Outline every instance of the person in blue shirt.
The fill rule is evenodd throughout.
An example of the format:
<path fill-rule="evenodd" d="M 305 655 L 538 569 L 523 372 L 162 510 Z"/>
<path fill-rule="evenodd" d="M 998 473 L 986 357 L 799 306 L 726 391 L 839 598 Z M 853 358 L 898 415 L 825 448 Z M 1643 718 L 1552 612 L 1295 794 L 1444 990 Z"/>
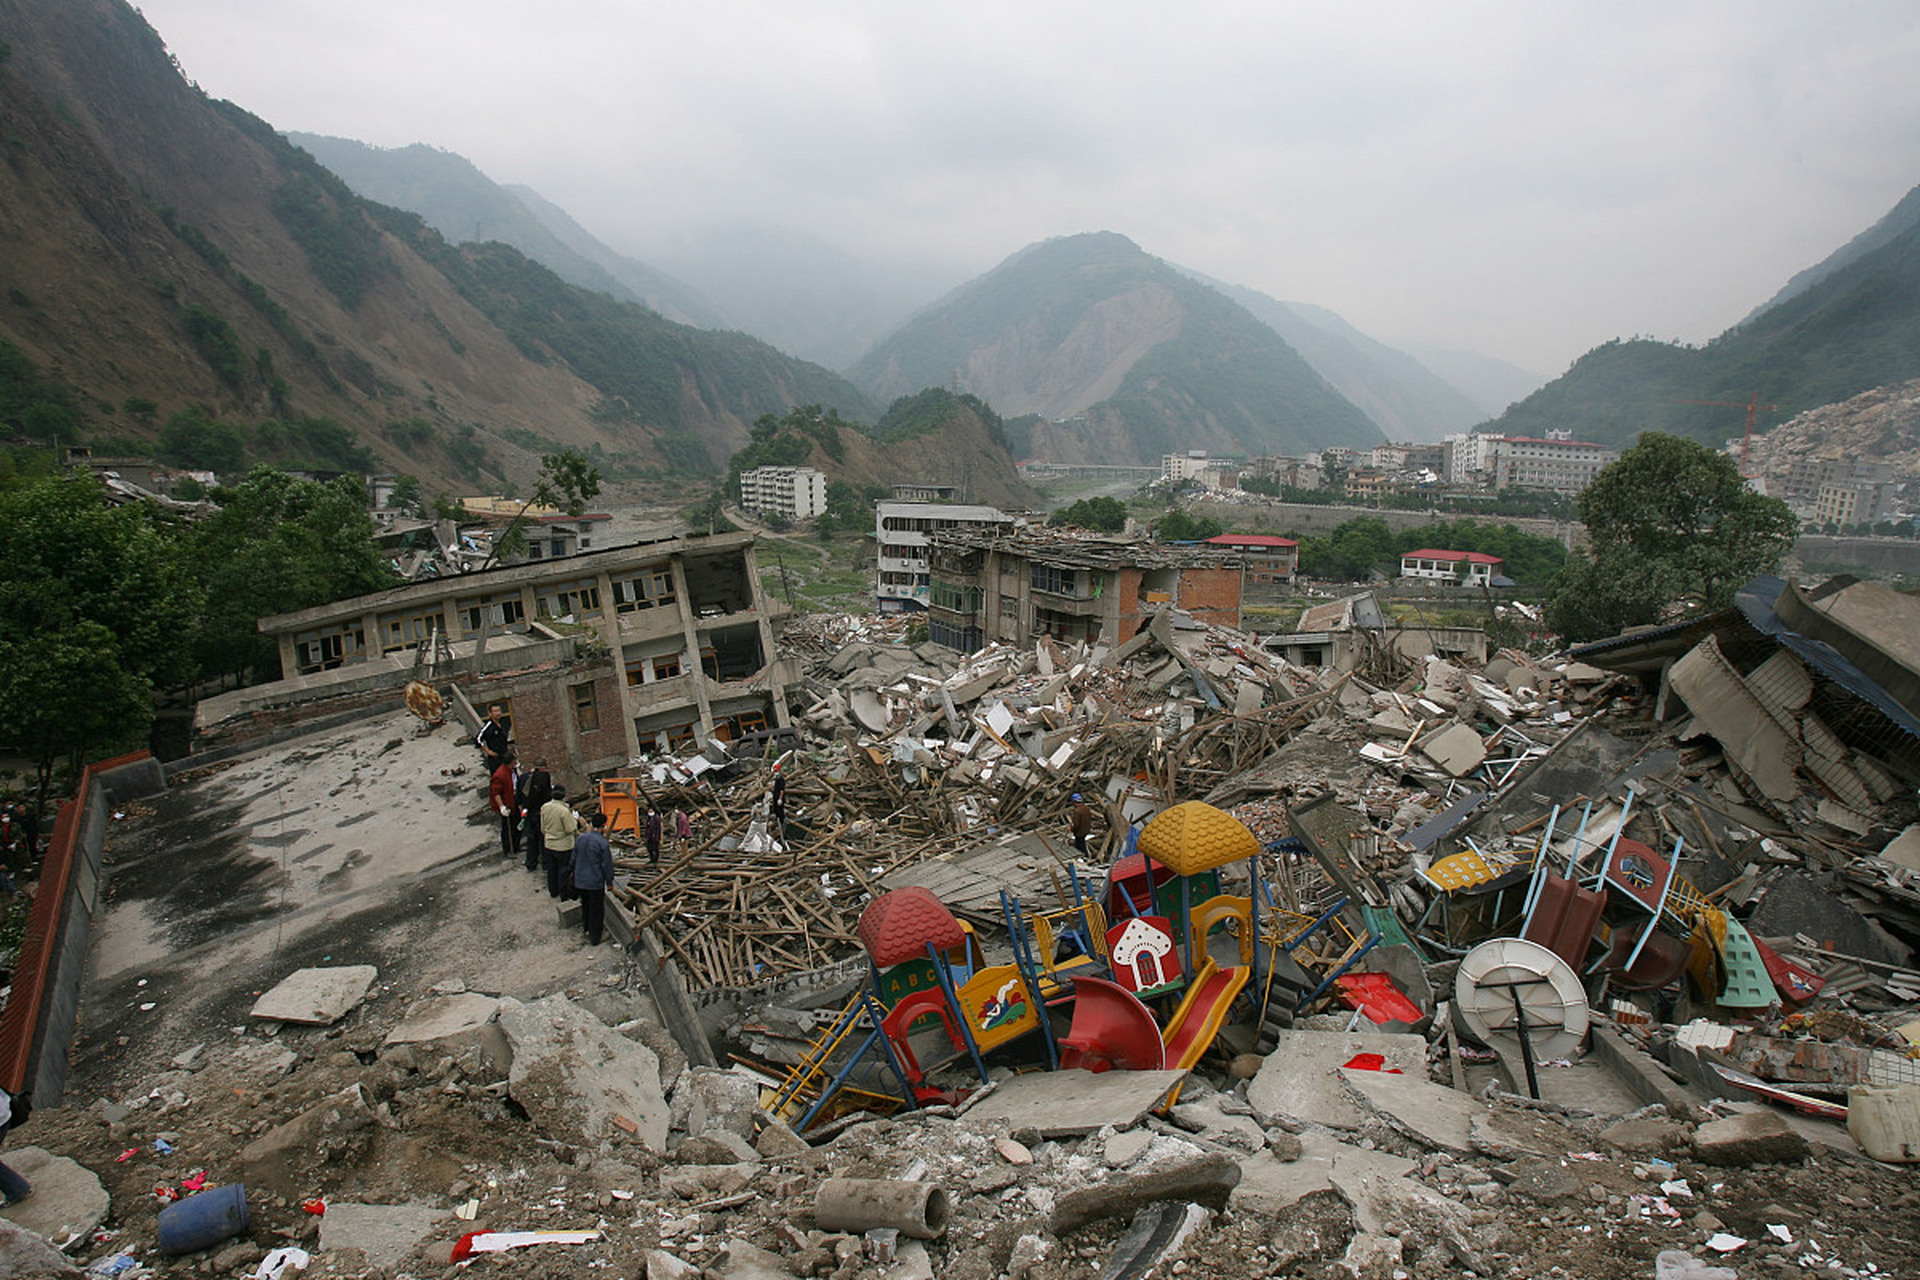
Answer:
<path fill-rule="evenodd" d="M 573 885 L 581 900 L 583 923 L 590 945 L 599 945 L 603 939 L 605 912 L 605 894 L 613 879 L 614 871 L 611 849 L 604 832 L 606 815 L 597 811 L 592 818 L 592 828 L 576 837 L 573 855 Z"/>

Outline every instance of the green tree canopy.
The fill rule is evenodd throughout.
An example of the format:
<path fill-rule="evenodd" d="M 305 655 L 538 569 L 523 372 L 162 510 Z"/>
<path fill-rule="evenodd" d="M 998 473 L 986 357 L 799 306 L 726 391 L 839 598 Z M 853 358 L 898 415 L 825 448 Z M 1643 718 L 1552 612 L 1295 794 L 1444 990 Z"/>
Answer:
<path fill-rule="evenodd" d="M 93 477 L 77 474 L 51 477 L 0 493 L 0 537 L 8 549 L 8 571 L 0 577 L 0 720 L 10 741 L 35 760 L 43 801 L 56 760 L 63 756 L 75 765 L 102 749 L 136 746 L 143 741 L 153 716 L 152 688 L 191 678 L 190 647 L 197 616 L 195 593 L 171 527 L 153 508 L 137 505 L 108 508 Z"/>
<path fill-rule="evenodd" d="M 1128 514 L 1126 505 L 1117 498 L 1102 496 L 1080 500 L 1053 513 L 1048 522 L 1052 526 L 1076 526 L 1099 532 L 1117 533 L 1124 530 Z"/>
<path fill-rule="evenodd" d="M 1219 521 L 1210 517 L 1196 517 L 1176 506 L 1170 510 L 1155 523 L 1154 532 L 1155 540 L 1161 542 L 1199 542 L 1226 531 Z"/>
<path fill-rule="evenodd" d="M 296 479 L 272 468 L 255 467 L 241 483 L 216 489 L 213 496 L 221 511 L 193 527 L 190 539 L 193 563 L 207 597 L 198 655 L 205 672 L 242 675 L 257 669 L 272 671 L 277 660 L 273 645 L 257 632 L 257 619 L 395 585 L 398 579 L 377 546 L 361 482 L 347 476 L 325 484 Z"/>
<path fill-rule="evenodd" d="M 1579 498 L 1578 507 L 1590 535 L 1590 549 L 1573 557 L 1556 580 L 1545 612 L 1549 627 L 1573 641 L 1613 634 L 1628 626 L 1657 622 L 1666 606 L 1681 602 L 1708 609 L 1724 608 L 1747 580 L 1774 567 L 1797 535 L 1798 523 L 1784 502 L 1755 493 L 1740 475 L 1732 458 L 1680 437 L 1650 431 L 1600 474 Z"/>

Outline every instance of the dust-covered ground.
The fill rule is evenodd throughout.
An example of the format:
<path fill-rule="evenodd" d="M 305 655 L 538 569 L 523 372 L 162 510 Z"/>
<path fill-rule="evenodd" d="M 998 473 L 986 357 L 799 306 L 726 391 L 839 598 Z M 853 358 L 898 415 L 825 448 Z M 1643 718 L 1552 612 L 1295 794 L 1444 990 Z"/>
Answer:
<path fill-rule="evenodd" d="M 1222 1062 L 1207 1062 L 1171 1115 L 1058 1141 L 938 1110 L 852 1124 L 812 1146 L 755 1113 L 758 1089 L 727 1073 L 691 1071 L 658 1026 L 644 983 L 615 946 L 592 947 L 558 923 L 542 882 L 500 855 L 474 752 L 462 736 L 396 715 L 260 753 L 179 785 L 115 821 L 65 1106 L 40 1110 L 8 1146 L 39 1145 L 96 1173 L 113 1199 L 103 1230 L 71 1245 L 78 1264 L 126 1253 L 154 1274 L 244 1276 L 273 1248 L 293 1242 L 317 1252 L 307 1276 L 442 1276 L 455 1240 L 472 1230 L 598 1230 L 593 1243 L 539 1245 L 475 1260 L 478 1271 L 515 1277 L 680 1275 L 665 1255 L 715 1275 L 1063 1280 L 1147 1273 L 1112 1268 L 1141 1202 L 1159 1199 L 1205 1206 L 1193 1234 L 1154 1263 L 1152 1275 L 1316 1277 L 1651 1277 L 1659 1251 L 1676 1248 L 1748 1276 L 1920 1275 L 1920 1177 L 1855 1155 L 1836 1129 L 1784 1162 L 1709 1166 L 1693 1154 L 1694 1117 L 1593 1117 L 1493 1103 L 1506 1141 L 1469 1151 L 1430 1150 L 1377 1120 L 1334 1132 L 1309 1117 L 1256 1114 Z M 589 1053 L 564 1061 L 573 1085 L 519 1075 L 473 1036 L 419 1045 L 387 1043 L 402 1016 L 436 993 L 460 990 L 530 1003 L 556 995 L 649 1052 L 673 1122 L 658 1150 L 616 1123 L 584 1134 L 551 1101 L 607 1065 Z M 863 1252 L 859 1236 L 816 1229 L 814 1197 L 827 1177 L 911 1177 L 939 1184 L 953 1200 L 949 1229 L 891 1274 Z M 205 1253 L 167 1260 L 155 1251 L 160 1195 L 203 1173 L 211 1186 L 244 1181 L 253 1220 L 244 1235 Z M 303 965 L 377 965 L 371 997 L 332 1028 L 274 1027 L 247 1018 L 257 994 Z M 334 1237 L 319 1251 L 322 1218 L 303 1205 L 417 1205 L 438 1215 L 393 1255 Z M 1342 1172 L 1400 1156 L 1404 1177 Z M 1723 1257 L 1708 1242 L 1720 1234 L 1747 1242 Z"/>

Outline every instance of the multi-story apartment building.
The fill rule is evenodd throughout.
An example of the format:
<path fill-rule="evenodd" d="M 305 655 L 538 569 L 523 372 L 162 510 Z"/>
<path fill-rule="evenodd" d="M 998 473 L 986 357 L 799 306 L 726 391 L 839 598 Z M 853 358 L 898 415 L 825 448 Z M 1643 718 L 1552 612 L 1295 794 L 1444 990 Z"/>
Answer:
<path fill-rule="evenodd" d="M 760 591 L 752 534 L 691 535 L 582 554 L 559 562 L 538 562 L 422 581 L 261 620 L 258 628 L 278 644 L 284 681 L 302 697 L 402 685 L 411 677 L 418 649 L 447 652 L 447 670 L 482 680 L 488 672 L 516 671 L 522 689 L 561 682 L 566 688 L 526 696 L 568 708 L 554 741 L 579 768 L 623 762 L 635 753 L 740 737 L 787 723 L 784 686 L 792 677 L 776 656 L 769 604 Z M 526 675 L 545 663 L 557 667 L 558 675 Z"/>
<path fill-rule="evenodd" d="M 1493 488 L 1500 489 L 1513 487 L 1579 494 L 1617 455 L 1596 443 L 1568 439 L 1500 436 L 1492 439 L 1491 474 Z"/>
<path fill-rule="evenodd" d="M 914 612 L 927 609 L 930 583 L 928 553 L 930 537 L 937 532 L 955 530 L 993 531 L 1012 527 L 1013 518 L 995 507 L 925 502 L 885 501 L 876 504 L 877 600 L 880 613 Z"/>
<path fill-rule="evenodd" d="M 1896 486 L 1893 481 L 1837 480 L 1823 483 L 1816 494 L 1813 511 L 1813 522 L 1820 525 L 1832 524 L 1840 526 L 1869 525 L 1879 522 L 1893 511 Z"/>
<path fill-rule="evenodd" d="M 1136 539 L 1078 537 L 1030 530 L 1001 533 L 951 531 L 934 535 L 931 548 L 930 639 L 962 652 L 971 652 L 994 640 L 1025 647 L 1044 635 L 1066 643 L 1081 642 L 1115 645 L 1133 637 L 1161 605 L 1173 605 L 1204 622 L 1238 628 L 1241 619 L 1242 555 L 1236 550 L 1206 546 L 1176 548 Z"/>
<path fill-rule="evenodd" d="M 741 504 L 744 509 L 764 516 L 773 515 L 792 520 L 811 519 L 825 512 L 827 480 L 824 474 L 813 468 L 768 465 L 742 473 L 740 478 Z"/>

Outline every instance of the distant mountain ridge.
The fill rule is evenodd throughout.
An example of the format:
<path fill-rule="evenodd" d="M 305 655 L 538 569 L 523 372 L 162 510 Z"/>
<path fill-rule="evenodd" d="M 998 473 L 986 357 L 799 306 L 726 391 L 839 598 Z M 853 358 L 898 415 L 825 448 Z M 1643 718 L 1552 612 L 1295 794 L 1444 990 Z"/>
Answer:
<path fill-rule="evenodd" d="M 873 402 L 839 376 L 742 335 L 689 329 L 636 304 L 574 287 L 508 245 L 454 246 L 413 215 L 367 200 L 244 108 L 210 100 L 184 79 L 157 32 L 123 0 L 0 0 L 0 24 L 11 50 L 0 70 L 0 118 L 7 120 L 7 180 L 0 183 L 0 296 L 0 372 L 24 367 L 56 378 L 73 392 L 66 406 L 47 404 L 32 434 L 44 441 L 52 413 L 69 439 L 105 436 L 137 446 L 187 408 L 241 428 L 249 458 L 403 472 L 451 489 L 530 478 L 543 451 L 578 446 L 636 473 L 715 472 L 744 440 L 753 418 L 803 403 L 831 404 L 852 417 L 872 417 Z M 26 421 L 0 420 L 8 435 L 29 430 Z"/>
<path fill-rule="evenodd" d="M 682 282 L 607 248 L 558 207 L 528 188 L 499 185 L 463 156 L 420 143 L 384 149 L 350 139 L 292 131 L 284 135 L 343 179 L 358 194 L 379 203 L 415 212 L 453 244 L 496 242 L 508 244 L 572 284 L 648 306 L 668 319 L 702 328 L 729 328 L 719 310 Z"/>
<path fill-rule="evenodd" d="M 1035 458 L 1149 464 L 1171 450 L 1196 449 L 1245 454 L 1300 452 L 1331 445 L 1368 445 L 1384 439 L 1380 429 L 1325 381 L 1273 329 L 1222 294 L 1148 254 L 1123 235 L 1102 231 L 1032 244 L 917 314 L 848 369 L 851 379 L 881 399 L 927 385 L 945 386 L 978 395 L 1005 416 L 1041 415 L 1031 438 Z"/>
<path fill-rule="evenodd" d="M 1490 415 L 1414 357 L 1366 335 L 1329 309 L 1299 302 L 1283 302 L 1261 292 L 1189 271 L 1195 278 L 1226 295 L 1276 331 L 1319 374 L 1395 441 L 1436 441 L 1447 434 L 1465 430 Z"/>
<path fill-rule="evenodd" d="M 1496 429 L 1525 435 L 1557 427 L 1610 446 L 1628 445 L 1643 430 L 1661 430 L 1715 444 L 1742 435 L 1746 418 L 1740 407 L 1753 400 L 1773 406 L 1756 423 L 1760 432 L 1798 413 L 1920 376 L 1920 190 L 1916 188 L 1871 229 L 1816 266 L 1795 276 L 1773 303 L 1701 348 L 1638 339 L 1609 341 L 1582 356 L 1565 374 L 1511 407 L 1493 424 Z"/>

